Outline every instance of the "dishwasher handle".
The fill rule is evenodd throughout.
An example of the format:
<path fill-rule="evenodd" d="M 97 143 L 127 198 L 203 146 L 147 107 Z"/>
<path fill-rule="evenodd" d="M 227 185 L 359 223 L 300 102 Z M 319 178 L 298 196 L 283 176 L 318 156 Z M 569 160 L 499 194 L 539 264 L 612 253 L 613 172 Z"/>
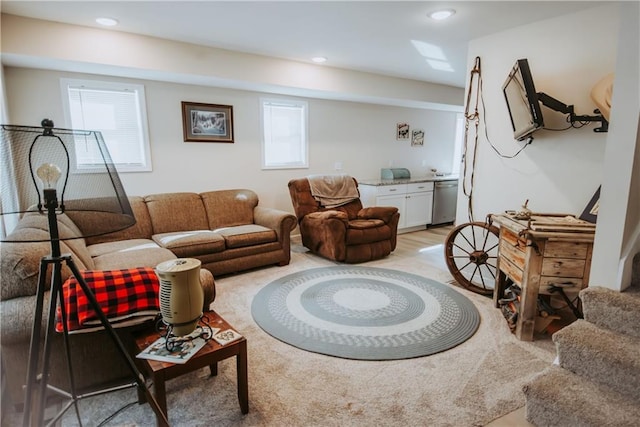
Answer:
<path fill-rule="evenodd" d="M 436 182 L 435 185 L 436 188 L 448 188 L 457 187 L 459 183 L 455 182 L 450 183 L 440 182 Z"/>

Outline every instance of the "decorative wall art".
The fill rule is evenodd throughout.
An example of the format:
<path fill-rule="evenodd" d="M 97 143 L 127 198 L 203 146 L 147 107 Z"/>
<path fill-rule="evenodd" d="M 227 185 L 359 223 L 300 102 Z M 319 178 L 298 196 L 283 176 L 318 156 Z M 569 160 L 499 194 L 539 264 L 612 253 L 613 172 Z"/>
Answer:
<path fill-rule="evenodd" d="M 424 130 L 420 129 L 415 129 L 412 131 L 411 144 L 413 146 L 423 146 L 424 144 Z"/>
<path fill-rule="evenodd" d="M 182 101 L 182 107 L 184 142 L 212 142 L 233 143 L 233 106 L 187 102 Z"/>
<path fill-rule="evenodd" d="M 597 217 L 599 208 L 600 200 L 600 194 L 601 186 L 596 191 L 582 213 L 579 218 L 586 221 L 593 223 L 597 223 Z"/>
<path fill-rule="evenodd" d="M 396 139 L 399 140 L 409 140 L 410 134 L 410 127 L 408 123 L 398 123 L 397 126 L 397 130 Z"/>

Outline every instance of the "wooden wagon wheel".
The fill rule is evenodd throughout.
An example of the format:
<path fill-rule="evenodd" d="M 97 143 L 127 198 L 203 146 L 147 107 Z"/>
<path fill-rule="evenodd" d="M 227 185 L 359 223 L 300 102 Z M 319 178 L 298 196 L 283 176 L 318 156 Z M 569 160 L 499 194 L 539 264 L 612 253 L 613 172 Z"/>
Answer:
<path fill-rule="evenodd" d="M 448 235 L 445 242 L 445 257 L 448 268 L 458 283 L 468 290 L 484 295 L 492 295 L 494 288 L 497 271 L 497 262 L 499 238 L 499 228 L 484 222 L 470 222 L 455 227 Z"/>

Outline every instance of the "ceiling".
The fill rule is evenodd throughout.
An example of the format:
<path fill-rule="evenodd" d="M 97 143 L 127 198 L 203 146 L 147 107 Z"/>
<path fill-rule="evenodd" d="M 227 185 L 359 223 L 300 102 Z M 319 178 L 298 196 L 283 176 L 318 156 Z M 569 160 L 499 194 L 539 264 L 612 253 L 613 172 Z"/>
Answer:
<path fill-rule="evenodd" d="M 329 60 L 320 66 L 337 67 L 442 84 L 463 87 L 467 78 L 467 45 L 470 40 L 518 26 L 601 5 L 606 2 L 580 1 L 368 1 L 161 1 L 0 1 L 2 13 L 100 28 L 94 19 L 103 16 L 117 19 L 120 24 L 108 30 L 135 33 L 207 46 L 310 63 L 312 56 L 325 56 Z M 446 21 L 433 21 L 426 13 L 441 8 L 453 8 L 457 13 Z M 433 69 L 428 60 L 444 66 L 446 70 Z"/>

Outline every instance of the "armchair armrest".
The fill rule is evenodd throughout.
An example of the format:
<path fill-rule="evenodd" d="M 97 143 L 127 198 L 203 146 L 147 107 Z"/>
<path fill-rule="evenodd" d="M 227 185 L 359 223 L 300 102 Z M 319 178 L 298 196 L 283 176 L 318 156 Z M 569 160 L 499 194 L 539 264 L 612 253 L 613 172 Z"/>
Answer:
<path fill-rule="evenodd" d="M 397 213 L 398 209 L 394 207 L 375 206 L 361 209 L 358 213 L 357 216 L 358 219 L 379 219 L 383 221 L 387 224 L 392 220 L 393 215 Z"/>
<path fill-rule="evenodd" d="M 333 210 L 325 210 L 327 211 L 312 212 L 304 217 L 310 220 L 321 220 L 321 221 L 333 219 L 341 221 L 347 226 L 348 224 L 348 216 L 345 212 Z"/>

